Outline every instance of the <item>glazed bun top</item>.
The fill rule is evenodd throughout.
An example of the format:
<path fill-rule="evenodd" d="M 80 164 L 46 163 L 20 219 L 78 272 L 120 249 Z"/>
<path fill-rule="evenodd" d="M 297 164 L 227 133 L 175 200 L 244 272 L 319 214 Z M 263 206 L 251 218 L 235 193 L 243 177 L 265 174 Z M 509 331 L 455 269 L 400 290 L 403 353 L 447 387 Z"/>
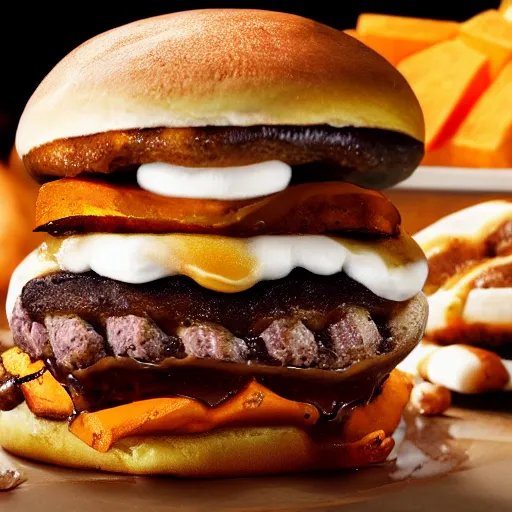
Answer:
<path fill-rule="evenodd" d="M 112 30 L 92 38 L 67 55 L 45 78 L 31 97 L 20 120 L 16 143 L 19 154 L 24 157 L 32 149 L 52 141 L 115 130 L 168 127 L 282 125 L 329 125 L 335 127 L 368 127 L 400 132 L 423 142 L 424 128 L 422 113 L 416 97 L 400 73 L 382 57 L 355 39 L 339 31 L 311 20 L 293 15 L 259 10 L 214 9 L 181 12 L 145 19 Z"/>

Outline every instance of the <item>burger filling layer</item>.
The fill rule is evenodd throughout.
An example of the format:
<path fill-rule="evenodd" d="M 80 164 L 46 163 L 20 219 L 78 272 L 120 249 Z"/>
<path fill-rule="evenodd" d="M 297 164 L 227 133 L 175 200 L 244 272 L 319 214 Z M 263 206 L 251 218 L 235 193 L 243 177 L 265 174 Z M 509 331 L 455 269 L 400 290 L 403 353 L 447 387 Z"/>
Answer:
<path fill-rule="evenodd" d="M 77 410 L 87 410 L 159 396 L 179 395 L 199 399 L 213 406 L 240 390 L 252 378 L 283 397 L 315 404 L 325 415 L 334 415 L 358 402 L 369 400 L 392 369 L 416 344 L 424 327 L 426 304 L 422 294 L 409 301 L 397 302 L 380 298 L 341 272 L 330 277 L 315 275 L 299 268 L 281 280 L 263 282 L 244 292 L 227 294 L 207 290 L 185 276 L 176 276 L 145 285 L 125 284 L 93 274 L 56 273 L 32 280 L 25 286 L 10 320 L 16 344 L 33 358 L 45 360 L 59 380 L 71 389 Z"/>
<path fill-rule="evenodd" d="M 379 194 L 366 192 L 351 185 L 299 185 L 285 190 L 292 176 L 288 164 L 244 162 L 248 167 L 185 170 L 152 155 L 138 163 L 139 188 L 124 184 L 119 201 L 113 201 L 115 185 L 85 180 L 65 180 L 47 186 L 49 200 L 37 203 L 41 228 L 65 237 L 51 238 L 23 262 L 13 276 L 7 305 L 16 348 L 4 362 L 11 387 L 0 398 L 11 408 L 20 400 L 19 387 L 32 413 L 50 419 L 71 419 L 71 432 L 97 450 L 108 451 L 117 440 L 130 435 L 198 433 L 227 426 L 283 424 L 311 430 L 313 436 L 352 443 L 362 439 L 386 448 L 377 458 L 383 461 L 392 444 L 385 437 L 395 429 L 410 391 L 410 382 L 402 379 L 399 386 L 389 384 L 391 371 L 414 347 L 424 331 L 427 305 L 421 292 L 428 270 L 422 251 L 411 238 L 400 232 L 398 212 Z M 384 420 L 385 432 L 375 432 L 375 397 L 394 402 L 392 412 L 377 415 Z M 284 172 L 272 172 L 275 179 L 247 184 L 256 166 L 277 166 Z M 220 224 L 244 237 L 262 223 L 261 236 L 238 238 L 215 234 Z M 132 204 L 138 205 L 137 233 L 119 234 L 114 229 L 132 230 Z M 62 186 L 81 196 L 55 203 Z M 106 190 L 108 198 L 102 207 L 99 194 L 89 197 L 86 190 Z M 159 235 L 152 230 L 158 225 L 166 233 L 173 221 L 180 231 Z M 197 200 L 168 197 L 191 189 Z M 287 136 L 273 140 L 270 146 L 291 144 Z M 259 201 L 242 201 L 265 193 L 275 194 Z M 305 134 L 306 154 L 315 131 Z M 195 174 L 206 174 L 200 181 L 204 188 L 194 185 Z M 139 197 L 126 208 L 126 193 Z M 284 215 L 276 215 L 276 203 L 287 209 Z M 109 233 L 107 217 L 115 218 L 113 232 Z M 359 232 L 359 238 L 338 235 Z M 69 235 L 81 230 L 92 234 Z M 265 150 L 265 144 L 251 149 Z"/>
<path fill-rule="evenodd" d="M 243 239 L 216 236 L 180 234 L 164 235 L 126 235 L 93 234 L 59 239 L 51 239 L 28 257 L 16 270 L 11 281 L 7 305 L 8 317 L 24 285 L 33 278 L 49 273 L 64 271 L 75 273 L 93 272 L 118 281 L 135 284 L 149 283 L 172 275 L 187 275 L 204 288 L 225 293 L 242 292 L 262 281 L 280 279 L 286 276 L 295 268 L 303 268 L 317 275 L 333 275 L 342 271 L 350 277 L 384 299 L 399 301 L 410 299 L 421 290 L 429 270 L 422 252 L 413 240 L 405 234 L 395 238 L 359 239 L 313 235 L 309 236 L 262 236 Z"/>
<path fill-rule="evenodd" d="M 111 183 L 99 180 L 66 178 L 44 184 L 39 191 L 36 212 L 36 230 L 49 232 L 56 237 L 80 233 L 182 233 L 213 234 L 236 237 L 245 237 L 258 235 L 319 234 L 356 233 L 360 236 L 397 236 L 400 232 L 400 214 L 382 193 L 341 182 L 310 183 L 291 186 L 280 192 L 254 199 L 218 200 L 177 197 L 168 197 L 147 191 L 132 184 Z M 201 169 L 189 169 L 190 180 L 196 171 L 200 173 Z M 242 190 L 247 196 L 255 192 L 247 187 Z M 210 188 L 208 194 L 214 194 Z M 166 187 L 159 187 L 159 192 Z"/>

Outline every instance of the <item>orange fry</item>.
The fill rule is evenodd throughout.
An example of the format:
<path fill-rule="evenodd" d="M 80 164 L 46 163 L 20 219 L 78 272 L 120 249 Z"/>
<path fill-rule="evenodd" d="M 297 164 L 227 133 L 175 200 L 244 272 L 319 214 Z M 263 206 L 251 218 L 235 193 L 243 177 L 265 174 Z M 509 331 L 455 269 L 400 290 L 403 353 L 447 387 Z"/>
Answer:
<path fill-rule="evenodd" d="M 35 415 L 52 419 L 66 419 L 72 414 L 74 409 L 72 400 L 66 391 L 58 381 L 47 371 L 36 379 L 20 385 L 27 404 L 29 408 Z M 41 360 L 31 363 L 29 356 L 18 348 L 14 347 L 3 353 L 1 357 L 4 367 L 9 373 L 15 377 L 25 377 L 36 373 L 40 371 L 44 368 L 44 364 Z"/>
<path fill-rule="evenodd" d="M 253 380 L 245 390 L 218 407 L 211 408 L 196 400 L 184 398 L 161 398 L 145 400 L 92 413 L 82 413 L 72 423 L 70 427 L 71 432 L 99 452 L 107 452 L 116 441 L 130 436 L 156 434 L 188 434 L 205 432 L 222 427 L 242 425 L 293 425 L 305 428 L 314 424 L 320 418 L 317 409 L 311 405 L 287 400 L 278 396 Z"/>
<path fill-rule="evenodd" d="M 405 58 L 435 44 L 456 37 L 460 26 L 457 22 L 408 17 L 366 13 L 359 15 L 356 31 L 356 37 L 383 56 L 390 62 L 395 65 Z"/>
<path fill-rule="evenodd" d="M 399 424 L 402 412 L 409 400 L 413 385 L 413 380 L 410 374 L 394 369 L 384 384 L 379 395 L 366 405 L 357 407 L 351 414 L 347 421 L 344 425 L 342 435 L 342 440 L 346 442 L 353 442 L 360 439 L 366 435 L 379 429 L 384 431 L 389 436 L 393 433 Z"/>

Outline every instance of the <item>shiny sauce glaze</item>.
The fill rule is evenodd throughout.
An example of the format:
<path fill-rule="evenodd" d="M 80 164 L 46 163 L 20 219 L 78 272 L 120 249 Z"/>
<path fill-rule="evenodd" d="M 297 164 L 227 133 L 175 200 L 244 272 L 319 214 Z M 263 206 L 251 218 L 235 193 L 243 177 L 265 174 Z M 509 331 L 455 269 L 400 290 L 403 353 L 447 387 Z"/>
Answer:
<path fill-rule="evenodd" d="M 229 363 L 190 357 L 183 359 L 170 358 L 158 364 L 143 363 L 130 358 L 107 357 L 87 369 L 79 370 L 63 375 L 48 361 L 47 363 L 57 378 L 67 386 L 75 405 L 76 412 L 93 411 L 146 399 L 167 396 L 179 396 L 199 400 L 213 408 L 238 393 L 253 379 L 277 394 L 287 399 L 314 405 L 320 413 L 319 425 L 336 427 L 354 406 L 365 404 L 372 400 L 389 374 L 403 356 L 398 350 L 361 361 L 344 370 L 327 370 L 284 367 L 255 363 L 249 364 Z"/>

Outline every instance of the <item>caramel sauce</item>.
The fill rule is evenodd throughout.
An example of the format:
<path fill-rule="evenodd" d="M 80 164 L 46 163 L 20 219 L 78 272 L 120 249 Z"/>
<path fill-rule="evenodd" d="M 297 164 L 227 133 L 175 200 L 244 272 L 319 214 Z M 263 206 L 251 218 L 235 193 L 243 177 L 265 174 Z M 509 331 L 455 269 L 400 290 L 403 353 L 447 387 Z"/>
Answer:
<path fill-rule="evenodd" d="M 398 268 L 424 259 L 424 253 L 414 239 L 401 230 L 400 236 L 383 238 L 366 238 L 362 239 L 341 237 L 331 237 L 338 241 L 353 253 L 362 254 L 372 251 L 378 253 L 384 260 L 389 268 Z"/>
<path fill-rule="evenodd" d="M 176 258 L 179 262 L 180 274 L 189 276 L 201 286 L 218 291 L 229 292 L 236 292 L 254 285 L 257 281 L 258 260 L 248 251 L 247 243 L 242 239 L 230 238 L 211 235 L 188 235 L 184 234 L 177 238 L 173 248 Z"/>
<path fill-rule="evenodd" d="M 45 262 L 58 264 L 56 256 L 60 249 L 65 239 L 61 239 L 48 236 L 40 247 L 37 254 L 38 258 L 39 259 Z"/>

